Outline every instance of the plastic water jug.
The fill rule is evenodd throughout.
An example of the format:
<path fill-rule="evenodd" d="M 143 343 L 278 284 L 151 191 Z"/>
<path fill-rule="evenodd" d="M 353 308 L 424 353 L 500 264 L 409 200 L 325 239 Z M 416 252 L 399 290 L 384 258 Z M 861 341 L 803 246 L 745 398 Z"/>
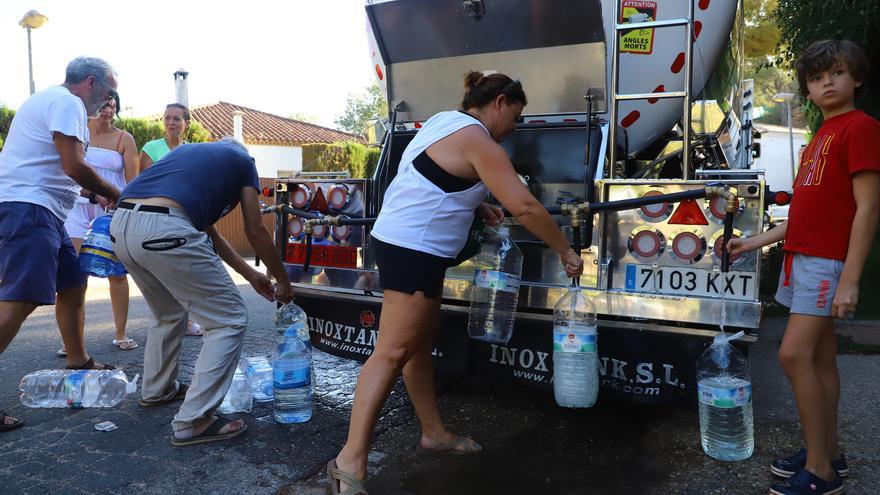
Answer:
<path fill-rule="evenodd" d="M 554 308 L 553 327 L 553 359 L 554 393 L 557 404 L 564 407 L 577 408 L 585 408 L 593 406 L 597 399 L 599 384 L 598 347 L 595 305 L 578 287 L 570 287 L 568 293 L 560 299 Z"/>
<path fill-rule="evenodd" d="M 229 414 L 239 412 L 250 412 L 252 405 L 252 394 L 246 377 L 239 367 L 237 367 L 234 374 L 233 379 L 223 401 L 217 411 L 222 414 Z"/>
<path fill-rule="evenodd" d="M 745 356 L 729 343 L 743 336 L 743 331 L 733 335 L 722 333 L 716 335 L 712 343 L 701 356 L 697 363 L 697 374 L 700 430 L 702 447 L 709 456 L 722 461 L 735 461 L 747 459 L 752 455 L 754 448 L 752 393 L 749 364 Z"/>
<path fill-rule="evenodd" d="M 113 407 L 118 405 L 127 395 L 137 391 L 138 374 L 129 382 L 123 370 L 42 370 L 27 374 L 20 380 L 21 401 L 24 406 L 35 408 L 70 408 Z"/>
<path fill-rule="evenodd" d="M 522 253 L 510 237 L 507 227 L 500 227 L 496 235 L 492 236 L 481 248 L 475 259 L 476 266 L 470 293 L 470 303 L 468 325 L 468 333 L 471 338 L 496 343 L 506 344 L 511 338 L 515 319 L 522 268 Z"/>
<path fill-rule="evenodd" d="M 113 244 L 110 238 L 109 227 L 113 216 L 108 214 L 97 217 L 91 223 L 83 240 L 79 256 L 79 262 L 81 271 L 97 277 L 104 278 L 111 276 L 125 275 L 127 273 L 123 265 L 116 256 L 113 250 Z"/>

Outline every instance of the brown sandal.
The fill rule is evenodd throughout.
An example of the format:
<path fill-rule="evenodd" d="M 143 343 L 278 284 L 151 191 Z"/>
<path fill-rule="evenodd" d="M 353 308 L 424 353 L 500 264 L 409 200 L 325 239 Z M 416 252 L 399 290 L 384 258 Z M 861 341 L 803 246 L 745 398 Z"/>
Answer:
<path fill-rule="evenodd" d="M 65 369 L 72 370 L 93 370 L 94 363 L 94 358 L 90 357 L 88 361 L 82 365 L 77 366 L 73 365 L 68 365 Z M 102 364 L 100 368 L 94 368 L 94 370 L 115 370 L 117 367 L 107 364 Z"/>
<path fill-rule="evenodd" d="M 459 436 L 454 439 L 439 445 L 433 448 L 426 448 L 418 444 L 415 449 L 417 453 L 424 455 L 468 455 L 480 452 L 482 449 L 480 445 L 468 437 L 464 436 Z M 459 445 L 464 446 L 464 449 L 458 449 Z"/>
<path fill-rule="evenodd" d="M 338 469 L 335 458 L 329 461 L 327 465 L 327 472 L 331 488 L 332 495 L 368 495 L 364 481 L 355 479 L 351 473 Z M 350 486 L 343 492 L 340 491 L 341 482 L 344 482 Z"/>
<path fill-rule="evenodd" d="M 22 420 L 14 418 L 2 411 L 0 411 L 0 431 L 10 431 L 18 428 L 24 426 L 24 422 Z M 9 424 L 6 423 L 6 417 L 13 418 L 13 422 Z"/>

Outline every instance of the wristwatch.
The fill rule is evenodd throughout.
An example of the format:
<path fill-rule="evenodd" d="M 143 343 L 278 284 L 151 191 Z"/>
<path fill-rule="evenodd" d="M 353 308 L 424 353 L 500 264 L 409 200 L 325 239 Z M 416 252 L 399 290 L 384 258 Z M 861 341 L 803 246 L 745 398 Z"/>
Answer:
<path fill-rule="evenodd" d="M 97 204 L 96 196 L 97 196 L 95 192 L 93 190 L 88 196 L 89 203 L 93 204 Z"/>

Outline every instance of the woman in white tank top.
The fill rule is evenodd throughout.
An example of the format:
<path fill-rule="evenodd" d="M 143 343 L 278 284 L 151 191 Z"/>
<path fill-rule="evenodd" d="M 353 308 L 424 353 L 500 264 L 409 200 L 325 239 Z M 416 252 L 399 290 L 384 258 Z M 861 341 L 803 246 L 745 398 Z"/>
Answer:
<path fill-rule="evenodd" d="M 116 102 L 111 100 L 100 111 L 98 117 L 89 119 L 90 146 L 86 152 L 85 161 L 100 177 L 120 190 L 138 174 L 137 147 L 131 134 L 112 125 L 116 112 Z M 111 342 L 122 350 L 130 350 L 139 346 L 135 341 L 126 337 L 125 331 L 128 314 L 129 298 L 129 288 L 127 276 L 109 277 L 108 282 L 116 332 L 116 338 Z M 65 221 L 65 229 L 78 253 L 91 220 L 103 214 L 107 202 L 99 197 L 93 203 L 87 198 L 80 196 Z M 63 347 L 58 351 L 58 355 L 65 355 L 66 351 Z M 82 321 L 79 328 L 85 325 Z"/>
<path fill-rule="evenodd" d="M 471 454 L 481 449 L 472 439 L 448 431 L 441 420 L 434 386 L 431 353 L 439 319 L 443 274 L 462 247 L 474 213 L 478 211 L 491 226 L 504 219 L 500 209 L 483 203 L 487 190 L 533 234 L 559 253 L 568 276 L 579 276 L 583 270 L 583 261 L 570 247 L 565 237 L 545 208 L 519 180 L 507 154 L 498 143 L 513 131 L 526 103 L 526 97 L 520 83 L 502 74 L 485 75 L 472 71 L 465 78 L 465 93 L 460 112 L 440 112 L 427 121 L 403 152 L 397 175 L 387 190 L 373 233 L 376 258 L 384 293 L 378 340 L 374 351 L 363 367 L 359 376 L 347 442 L 336 458 L 327 464 L 333 494 L 353 488 L 352 494 L 365 494 L 364 480 L 370 438 L 380 410 L 398 376 L 402 373 L 407 390 L 417 414 L 422 432 L 416 451 L 423 454 Z"/>

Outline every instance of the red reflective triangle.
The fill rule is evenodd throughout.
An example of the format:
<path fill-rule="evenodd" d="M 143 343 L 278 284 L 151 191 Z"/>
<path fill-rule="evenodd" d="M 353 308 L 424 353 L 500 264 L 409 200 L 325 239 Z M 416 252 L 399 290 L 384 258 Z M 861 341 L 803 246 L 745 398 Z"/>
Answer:
<path fill-rule="evenodd" d="M 692 199 L 688 199 L 681 202 L 669 219 L 668 224 L 693 225 L 708 225 L 708 222 L 700 206 Z"/>
<path fill-rule="evenodd" d="M 310 209 L 318 211 L 322 213 L 326 213 L 329 211 L 326 199 L 321 188 L 317 187 L 315 195 L 311 202 Z"/>

